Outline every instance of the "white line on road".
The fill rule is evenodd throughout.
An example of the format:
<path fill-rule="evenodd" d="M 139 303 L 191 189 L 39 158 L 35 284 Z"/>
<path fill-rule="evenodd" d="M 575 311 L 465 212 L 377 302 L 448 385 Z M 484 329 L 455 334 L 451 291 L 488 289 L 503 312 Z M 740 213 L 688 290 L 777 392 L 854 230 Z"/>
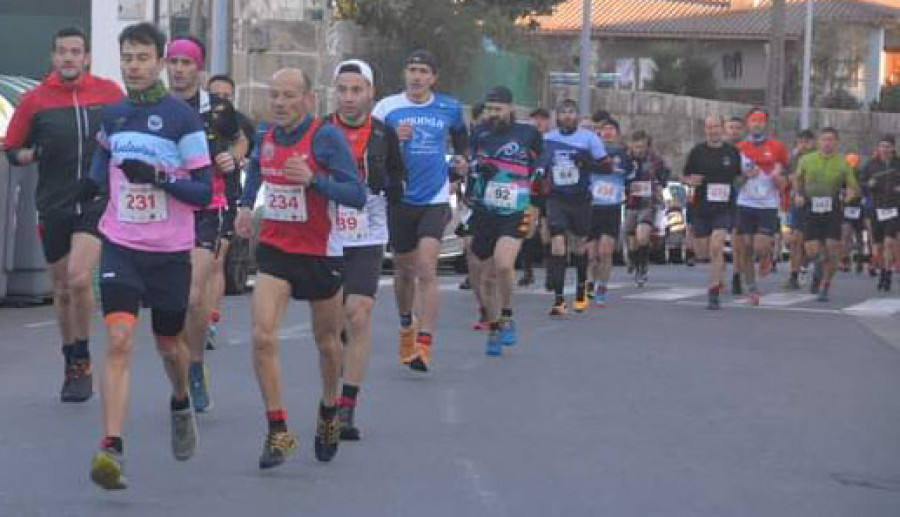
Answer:
<path fill-rule="evenodd" d="M 472 460 L 465 458 L 456 458 L 455 463 L 463 469 L 463 475 L 470 489 L 488 513 L 484 515 L 505 515 L 508 513 L 503 509 L 503 505 L 497 493 L 489 489 L 486 485 L 483 472 Z"/>
<path fill-rule="evenodd" d="M 760 298 L 760 307 L 769 307 L 780 308 L 803 303 L 807 303 L 816 299 L 816 295 L 801 293 L 792 293 L 787 292 L 783 293 L 772 293 L 764 295 Z M 743 298 L 732 302 L 736 305 L 740 304 L 744 305 L 748 304 L 748 298 Z"/>
<path fill-rule="evenodd" d="M 41 328 L 54 325 L 56 323 L 54 319 L 45 321 L 30 323 L 24 325 L 25 328 L 33 329 L 37 328 Z"/>
<path fill-rule="evenodd" d="M 302 324 L 289 327 L 286 327 L 281 330 L 279 334 L 279 339 L 290 339 L 304 337 L 310 334 L 311 328 L 309 324 Z"/>
<path fill-rule="evenodd" d="M 643 300 L 666 301 L 674 301 L 698 296 L 706 293 L 706 289 L 696 288 L 669 288 L 671 289 L 655 290 L 626 296 L 622 297 L 626 299 Z"/>
<path fill-rule="evenodd" d="M 837 309 L 794 307 L 758 306 L 752 306 L 745 303 L 733 302 L 722 305 L 726 308 L 732 308 L 752 310 L 778 311 L 785 312 L 792 312 L 814 314 L 819 314 L 836 315 L 841 314 L 841 310 Z M 705 307 L 707 302 L 683 300 L 674 302 L 678 305 Z"/>
<path fill-rule="evenodd" d="M 446 389 L 443 393 L 442 413 L 441 418 L 443 423 L 449 425 L 457 425 L 461 423 L 457 400 L 457 394 L 455 390 L 451 389 Z"/>
<path fill-rule="evenodd" d="M 877 299 L 870 299 L 858 304 L 844 308 L 842 312 L 856 316 L 890 316 L 900 311 L 900 298 L 879 298 Z"/>

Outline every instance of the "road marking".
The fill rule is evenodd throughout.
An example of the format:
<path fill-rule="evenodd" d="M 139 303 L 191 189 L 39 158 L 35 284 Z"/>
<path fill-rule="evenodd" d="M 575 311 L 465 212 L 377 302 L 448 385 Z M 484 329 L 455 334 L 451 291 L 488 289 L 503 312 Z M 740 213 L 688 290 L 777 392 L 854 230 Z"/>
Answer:
<path fill-rule="evenodd" d="M 442 406 L 442 423 L 449 425 L 457 425 L 461 423 L 461 420 L 459 414 L 456 391 L 452 389 L 448 389 L 443 392 L 444 400 Z"/>
<path fill-rule="evenodd" d="M 311 328 L 309 324 L 302 324 L 283 328 L 279 333 L 278 337 L 283 340 L 304 337 L 310 334 Z"/>
<path fill-rule="evenodd" d="M 858 304 L 844 308 L 843 311 L 844 313 L 856 316 L 890 316 L 900 311 L 900 298 L 879 298 L 875 299 L 870 299 Z"/>
<path fill-rule="evenodd" d="M 740 309 L 791 312 L 813 314 L 817 314 L 838 315 L 842 313 L 840 309 L 812 308 L 801 307 L 763 306 L 752 306 L 745 303 L 735 302 L 724 303 L 722 307 Z M 688 306 L 705 307 L 708 302 L 682 300 L 674 303 L 680 305 Z"/>
<path fill-rule="evenodd" d="M 771 293 L 760 297 L 760 307 L 770 307 L 774 308 L 787 307 L 793 305 L 810 302 L 816 299 L 816 295 L 800 293 Z M 741 304 L 749 304 L 748 298 L 743 298 L 732 303 L 736 305 Z"/>
<path fill-rule="evenodd" d="M 668 289 L 656 290 L 634 294 L 622 297 L 625 299 L 642 300 L 667 301 L 675 301 L 687 298 L 695 297 L 706 293 L 706 289 L 696 288 L 672 288 Z"/>
<path fill-rule="evenodd" d="M 45 321 L 37 322 L 25 324 L 23 327 L 31 329 L 41 328 L 54 325 L 56 323 L 55 320 L 49 320 Z"/>
<path fill-rule="evenodd" d="M 453 461 L 463 469 L 463 475 L 470 489 L 477 498 L 489 515 L 505 515 L 507 514 L 497 493 L 487 488 L 482 470 L 472 460 L 465 458 L 458 458 Z"/>

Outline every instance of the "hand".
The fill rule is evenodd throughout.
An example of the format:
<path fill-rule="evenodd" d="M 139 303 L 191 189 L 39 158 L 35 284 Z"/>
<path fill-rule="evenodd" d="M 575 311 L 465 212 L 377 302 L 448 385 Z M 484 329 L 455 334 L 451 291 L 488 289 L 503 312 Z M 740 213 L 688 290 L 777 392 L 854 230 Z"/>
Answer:
<path fill-rule="evenodd" d="M 468 171 L 468 162 L 466 158 L 460 155 L 453 156 L 452 162 L 454 169 L 459 176 L 465 176 Z"/>
<path fill-rule="evenodd" d="M 251 238 L 253 231 L 252 213 L 250 209 L 245 207 L 239 208 L 235 220 L 235 231 L 238 236 L 247 239 Z"/>
<path fill-rule="evenodd" d="M 94 181 L 89 178 L 81 178 L 78 183 L 78 192 L 75 200 L 80 203 L 85 203 L 91 201 L 96 198 L 99 193 L 100 188 Z"/>
<path fill-rule="evenodd" d="M 293 155 L 285 161 L 283 171 L 284 175 L 287 180 L 307 187 L 312 183 L 314 176 L 312 171 L 309 166 L 306 155 Z"/>
<path fill-rule="evenodd" d="M 236 161 L 233 155 L 229 152 L 223 152 L 215 155 L 215 163 L 219 170 L 225 173 L 231 173 L 235 171 L 237 167 Z"/>
<path fill-rule="evenodd" d="M 411 124 L 407 123 L 401 123 L 397 129 L 397 134 L 400 141 L 408 141 L 412 139 L 413 133 L 413 128 Z"/>
<path fill-rule="evenodd" d="M 130 183 L 137 184 L 154 184 L 157 180 L 157 172 L 154 166 L 142 161 L 134 159 L 125 159 L 119 166 Z"/>
<path fill-rule="evenodd" d="M 39 148 L 35 147 L 30 149 L 21 149 L 17 151 L 16 157 L 16 161 L 23 166 L 29 165 L 36 161 L 39 161 Z"/>

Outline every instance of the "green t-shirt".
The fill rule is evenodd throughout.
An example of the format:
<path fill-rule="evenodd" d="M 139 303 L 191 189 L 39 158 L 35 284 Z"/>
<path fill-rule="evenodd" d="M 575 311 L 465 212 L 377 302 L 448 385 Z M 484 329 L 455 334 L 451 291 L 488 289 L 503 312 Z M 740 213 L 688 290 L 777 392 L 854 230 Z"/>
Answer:
<path fill-rule="evenodd" d="M 838 153 L 826 157 L 817 151 L 809 153 L 801 158 L 798 165 L 798 175 L 799 181 L 806 196 L 813 197 L 836 197 L 845 186 L 852 188 L 858 192 L 858 184 L 855 174 L 852 169 L 846 162 L 843 155 Z"/>

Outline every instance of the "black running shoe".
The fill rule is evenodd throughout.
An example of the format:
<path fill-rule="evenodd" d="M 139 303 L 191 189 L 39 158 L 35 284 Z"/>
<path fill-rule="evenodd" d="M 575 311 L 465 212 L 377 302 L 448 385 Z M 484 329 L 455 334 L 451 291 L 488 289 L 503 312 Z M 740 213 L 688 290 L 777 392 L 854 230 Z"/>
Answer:
<path fill-rule="evenodd" d="M 341 436 L 341 424 L 336 411 L 332 418 L 328 419 L 323 418 L 320 410 L 317 419 L 317 426 L 314 447 L 316 457 L 319 462 L 327 462 L 331 461 L 337 452 Z"/>
<path fill-rule="evenodd" d="M 70 364 L 66 366 L 64 383 L 61 390 L 61 401 L 67 403 L 77 403 L 84 402 L 91 398 L 93 394 L 92 369 L 90 360 L 86 359 L 76 359 Z"/>
<path fill-rule="evenodd" d="M 338 418 L 340 422 L 340 439 L 344 441 L 359 441 L 361 437 L 361 434 L 359 430 L 354 424 L 354 419 L 355 407 L 349 406 L 338 406 Z"/>
<path fill-rule="evenodd" d="M 259 469 L 267 469 L 279 466 L 296 453 L 299 447 L 297 439 L 287 431 L 281 432 L 271 432 L 267 434 L 259 461 Z"/>

